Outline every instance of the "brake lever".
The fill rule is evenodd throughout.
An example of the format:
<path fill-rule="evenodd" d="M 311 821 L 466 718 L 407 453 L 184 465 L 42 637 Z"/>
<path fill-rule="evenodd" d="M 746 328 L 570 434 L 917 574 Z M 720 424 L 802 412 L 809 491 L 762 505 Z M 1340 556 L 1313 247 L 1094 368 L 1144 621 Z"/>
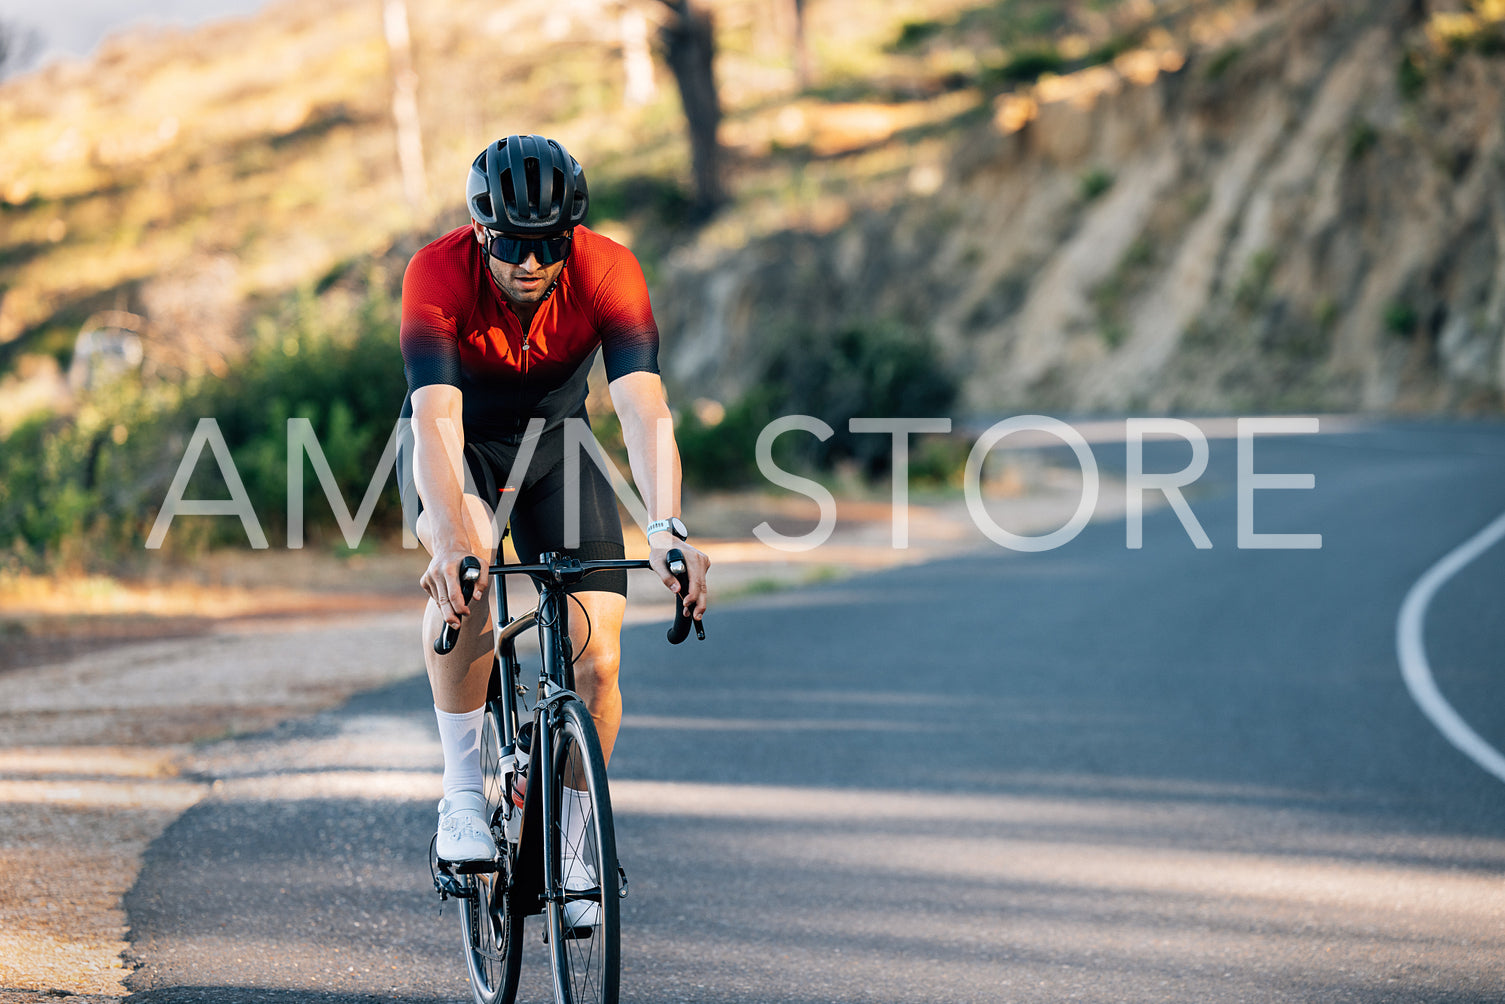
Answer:
<path fill-rule="evenodd" d="M 460 561 L 459 576 L 462 594 L 465 604 L 469 606 L 475 586 L 481 575 L 481 565 L 479 560 L 470 554 Z M 433 650 L 440 655 L 447 655 L 452 651 L 459 637 L 459 628 L 451 626 L 446 622 L 443 626 L 440 636 L 433 642 Z"/>
<path fill-rule="evenodd" d="M 683 611 L 683 598 L 688 593 L 689 581 L 687 565 L 681 551 L 676 548 L 670 550 L 667 554 L 668 569 L 680 584 L 680 592 L 676 594 L 675 619 L 667 633 L 667 639 L 672 644 L 680 644 L 687 638 L 692 622 L 699 640 L 704 641 L 706 636 L 702 621 L 697 618 L 693 619 Z"/>

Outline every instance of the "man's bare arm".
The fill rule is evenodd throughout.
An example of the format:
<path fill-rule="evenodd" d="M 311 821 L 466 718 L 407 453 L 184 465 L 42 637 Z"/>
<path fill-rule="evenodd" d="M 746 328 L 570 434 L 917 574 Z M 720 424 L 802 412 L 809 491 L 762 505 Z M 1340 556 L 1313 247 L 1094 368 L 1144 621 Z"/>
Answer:
<path fill-rule="evenodd" d="M 661 378 L 656 374 L 640 371 L 623 375 L 608 385 L 621 425 L 633 478 L 646 504 L 650 521 L 679 515 L 681 469 L 679 455 L 672 431 L 672 418 L 665 399 Z M 668 587 L 678 592 L 678 584 L 668 572 L 666 558 L 667 550 L 677 547 L 684 554 L 689 572 L 690 586 L 684 598 L 686 610 L 698 618 L 704 615 L 708 598 L 705 586 L 705 576 L 710 559 L 696 548 L 675 538 L 667 532 L 660 532 L 650 539 L 650 562 Z"/>
<path fill-rule="evenodd" d="M 433 558 L 421 581 L 449 624 L 458 625 L 458 615 L 470 611 L 460 592 L 458 564 L 471 550 L 465 523 L 462 394 L 456 386 L 437 384 L 421 387 L 412 394 L 415 484 L 423 504 L 427 533 L 421 535 Z M 483 575 L 473 594 L 473 601 L 483 596 L 488 578 Z M 476 555 L 484 562 L 491 560 L 489 555 Z"/>

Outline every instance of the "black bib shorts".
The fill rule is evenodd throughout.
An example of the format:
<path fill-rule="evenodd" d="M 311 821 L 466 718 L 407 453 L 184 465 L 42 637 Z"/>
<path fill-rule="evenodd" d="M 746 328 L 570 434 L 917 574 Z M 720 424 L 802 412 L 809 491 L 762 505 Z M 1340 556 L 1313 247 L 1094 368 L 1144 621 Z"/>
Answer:
<path fill-rule="evenodd" d="M 535 563 L 541 554 L 554 550 L 583 560 L 624 559 L 624 542 L 615 493 L 603 472 L 581 446 L 577 464 L 579 487 L 572 493 L 566 478 L 564 424 L 543 430 L 526 470 L 516 481 L 515 490 L 508 490 L 508 482 L 524 445 L 525 431 L 466 442 L 463 449 L 467 467 L 466 493 L 480 497 L 494 512 L 510 498 L 512 505 L 509 524 L 515 550 L 523 563 Z M 413 531 L 423 506 L 414 482 L 411 432 L 399 437 L 396 465 L 405 524 Z M 565 588 L 567 592 L 604 591 L 627 595 L 627 575 L 623 570 L 598 571 Z M 566 546 L 566 504 L 571 494 L 578 496 L 580 517 L 578 546 Z M 411 419 L 411 401 L 404 403 L 402 418 Z"/>

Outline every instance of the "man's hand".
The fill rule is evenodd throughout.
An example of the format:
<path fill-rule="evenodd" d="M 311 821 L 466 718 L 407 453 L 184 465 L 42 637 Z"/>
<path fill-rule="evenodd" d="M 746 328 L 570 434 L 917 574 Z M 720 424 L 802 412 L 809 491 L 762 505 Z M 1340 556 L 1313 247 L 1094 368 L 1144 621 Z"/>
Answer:
<path fill-rule="evenodd" d="M 706 586 L 706 575 L 710 562 L 708 556 L 687 542 L 680 541 L 666 534 L 655 534 L 655 539 L 663 538 L 668 542 L 650 543 L 650 564 L 670 590 L 677 594 L 680 590 L 679 582 L 668 570 L 667 555 L 670 550 L 677 549 L 683 554 L 689 580 L 689 590 L 681 597 L 682 609 L 696 620 L 702 619 L 708 605 L 708 594 Z"/>
<path fill-rule="evenodd" d="M 465 602 L 458 574 L 458 567 L 464 558 L 471 555 L 471 550 L 467 544 L 456 542 L 437 549 L 420 581 L 424 589 L 434 600 L 444 620 L 453 627 L 459 628 L 460 616 L 469 613 L 471 605 L 481 600 L 487 587 L 489 578 L 484 572 L 475 584 L 470 605 Z"/>

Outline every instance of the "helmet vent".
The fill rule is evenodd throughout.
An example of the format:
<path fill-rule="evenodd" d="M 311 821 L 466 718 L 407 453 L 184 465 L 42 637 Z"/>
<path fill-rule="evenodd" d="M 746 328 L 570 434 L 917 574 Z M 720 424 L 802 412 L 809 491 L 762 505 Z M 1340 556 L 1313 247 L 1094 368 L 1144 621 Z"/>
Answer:
<path fill-rule="evenodd" d="M 501 200 L 503 207 L 515 206 L 517 202 L 512 178 L 510 173 L 503 173 L 500 180 L 501 194 Z M 495 214 L 499 216 L 502 214 Z"/>
<path fill-rule="evenodd" d="M 539 161 L 535 158 L 526 158 L 525 163 L 525 180 L 527 192 L 526 206 L 518 208 L 531 211 L 534 206 L 543 209 L 539 204 L 540 200 L 539 171 Z"/>
<path fill-rule="evenodd" d="M 467 181 L 467 199 L 473 219 L 489 228 L 525 235 L 557 234 L 586 221 L 589 197 L 584 172 L 559 142 L 540 136 L 512 135 L 493 143 L 474 160 Z"/>

